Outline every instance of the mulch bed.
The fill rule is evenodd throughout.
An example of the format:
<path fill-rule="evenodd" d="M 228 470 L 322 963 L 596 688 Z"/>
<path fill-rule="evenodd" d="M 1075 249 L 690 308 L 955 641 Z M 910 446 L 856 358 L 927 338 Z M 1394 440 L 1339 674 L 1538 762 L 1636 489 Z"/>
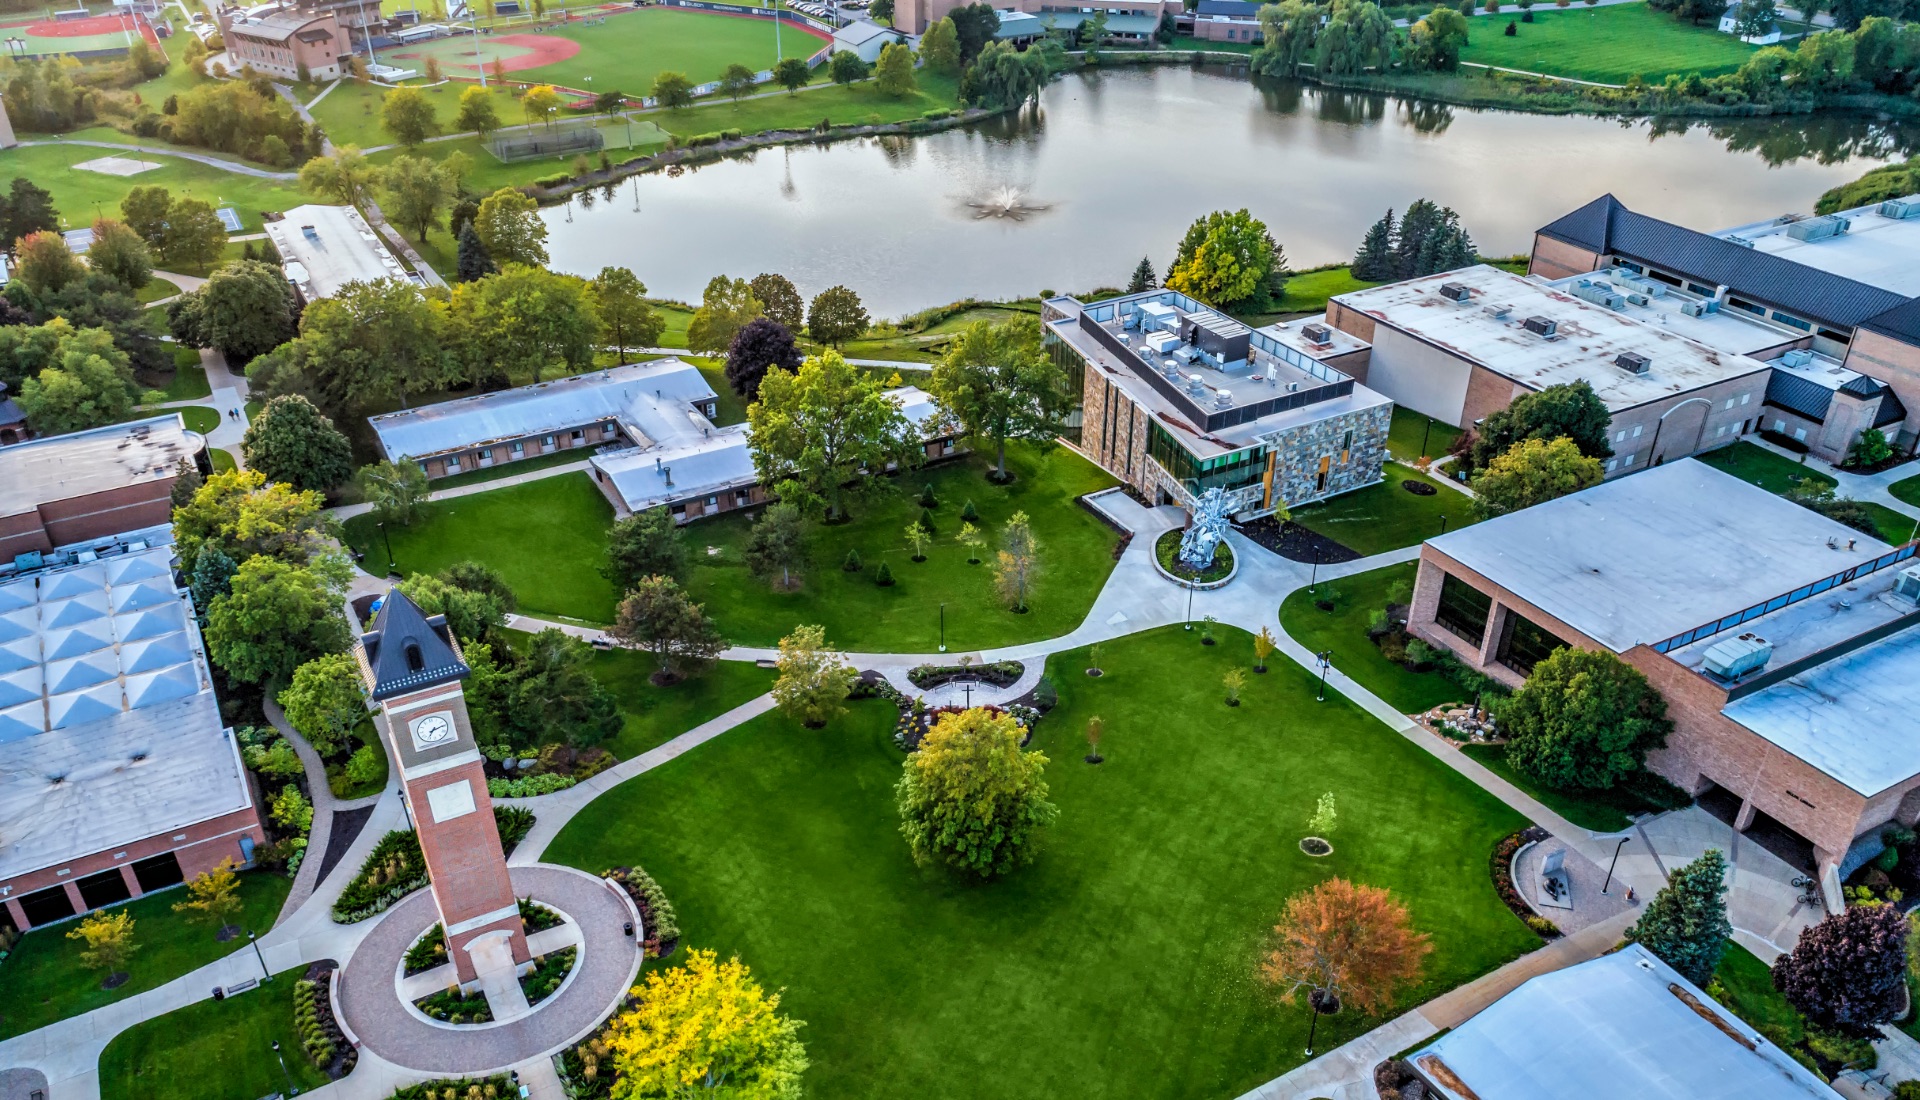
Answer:
<path fill-rule="evenodd" d="M 1504 837 L 1495 847 L 1490 860 L 1490 873 L 1502 902 L 1517 916 L 1545 939 L 1558 938 L 1558 934 L 1548 935 L 1532 923 L 1539 916 L 1522 898 L 1511 874 L 1513 856 L 1524 844 L 1544 841 L 1553 835 L 1547 830 L 1538 826 L 1531 826 Z"/>
<path fill-rule="evenodd" d="M 332 823 L 316 882 L 323 881 L 347 854 L 353 843 L 372 815 L 375 806 L 369 805 L 353 809 L 337 811 L 333 814 Z"/>
<path fill-rule="evenodd" d="M 1335 541 L 1292 522 L 1278 523 L 1271 517 L 1262 517 L 1239 527 L 1241 533 L 1263 547 L 1290 560 L 1307 563 L 1333 564 L 1357 560 L 1363 555 Z"/>
<path fill-rule="evenodd" d="M 1426 482 L 1413 479 L 1404 479 L 1401 484 L 1403 489 L 1415 495 L 1422 496 L 1432 496 L 1437 494 L 1437 487 Z"/>

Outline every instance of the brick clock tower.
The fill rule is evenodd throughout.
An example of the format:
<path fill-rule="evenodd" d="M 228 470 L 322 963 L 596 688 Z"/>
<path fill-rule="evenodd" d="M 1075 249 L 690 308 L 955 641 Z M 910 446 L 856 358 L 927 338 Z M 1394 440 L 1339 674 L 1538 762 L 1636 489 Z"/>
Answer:
<path fill-rule="evenodd" d="M 461 681 L 471 673 L 443 616 L 428 616 L 396 588 L 388 592 L 371 630 L 360 636 L 355 652 L 372 698 L 383 707 L 379 720 L 390 756 L 401 774 L 404 796 L 419 838 L 446 937 L 447 952 L 463 985 L 476 981 L 479 969 L 529 962 L 530 955 L 501 846 L 479 753 L 469 724 Z"/>

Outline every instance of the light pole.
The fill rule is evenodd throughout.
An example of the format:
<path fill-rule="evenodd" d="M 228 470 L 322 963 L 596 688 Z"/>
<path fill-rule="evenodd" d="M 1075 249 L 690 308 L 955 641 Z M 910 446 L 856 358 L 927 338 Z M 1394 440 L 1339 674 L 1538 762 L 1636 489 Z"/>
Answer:
<path fill-rule="evenodd" d="M 1321 554 L 1317 542 L 1314 547 L 1309 589 L 1310 594 L 1313 593 L 1317 584 L 1317 568 Z"/>
<path fill-rule="evenodd" d="M 1305 1054 L 1309 1057 L 1314 1056 L 1314 1043 L 1317 1030 L 1317 1021 L 1320 1015 L 1338 1011 L 1339 1001 L 1331 994 L 1317 989 L 1310 992 L 1307 998 L 1310 1010 L 1310 1030 Z"/>
<path fill-rule="evenodd" d="M 971 710 L 971 698 L 972 682 L 968 681 L 963 684 L 963 689 L 965 696 L 965 709 Z"/>
<path fill-rule="evenodd" d="M 284 1059 L 279 1042 L 275 1039 L 271 1045 L 287 1083 L 289 1096 L 297 1096 L 299 1092 L 298 1088 L 294 1084 Z"/>
<path fill-rule="evenodd" d="M 1428 441 L 1433 420 L 1431 416 L 1425 417 L 1425 426 L 1423 429 L 1423 439 L 1420 453 L 1420 457 L 1427 457 L 1427 449 Z"/>
<path fill-rule="evenodd" d="M 1621 851 L 1624 846 L 1631 838 L 1627 836 L 1622 836 L 1617 845 L 1611 861 L 1602 892 L 1604 894 L 1608 893 L 1612 876 Z"/>
<path fill-rule="evenodd" d="M 946 652 L 947 648 L 944 641 L 944 616 L 945 604 L 941 603 L 939 607 L 939 642 L 938 651 L 942 653 Z"/>
<path fill-rule="evenodd" d="M 1193 593 L 1195 585 L 1192 581 L 1186 582 L 1189 595 L 1187 603 L 1186 620 L 1183 629 L 1188 631 L 1192 630 L 1191 616 Z"/>
<path fill-rule="evenodd" d="M 1324 692 L 1327 673 L 1330 667 L 1331 648 L 1315 654 L 1318 661 L 1320 678 L 1316 701 L 1324 702 Z"/>
<path fill-rule="evenodd" d="M 388 559 L 388 575 L 393 576 L 399 574 L 391 552 L 390 540 L 386 531 L 384 521 L 379 521 L 376 525 L 381 535 L 386 555 Z"/>
<path fill-rule="evenodd" d="M 1440 516 L 1440 534 L 1443 535 L 1446 533 L 1446 529 L 1448 518 L 1446 514 L 1442 513 Z"/>
<path fill-rule="evenodd" d="M 248 931 L 248 941 L 255 951 L 263 972 L 262 982 L 269 982 L 273 979 L 265 961 L 254 932 Z"/>

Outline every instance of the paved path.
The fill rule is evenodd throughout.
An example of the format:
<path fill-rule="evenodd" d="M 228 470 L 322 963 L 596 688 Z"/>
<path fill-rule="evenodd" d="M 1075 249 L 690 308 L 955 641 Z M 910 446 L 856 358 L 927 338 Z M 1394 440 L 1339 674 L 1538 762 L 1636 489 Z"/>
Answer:
<path fill-rule="evenodd" d="M 437 502 L 577 472 L 586 472 L 590 467 L 589 460 L 583 460 L 557 465 L 431 492 L 427 499 Z M 370 502 L 336 507 L 328 510 L 337 518 L 343 520 L 371 512 L 374 506 Z"/>
<path fill-rule="evenodd" d="M 81 146 L 105 149 L 123 153 L 136 152 L 148 155 L 170 156 L 188 160 L 233 173 L 257 178 L 285 181 L 297 180 L 297 173 L 261 169 L 211 155 L 185 151 L 177 149 L 107 141 L 72 139 L 42 139 L 18 142 L 22 147 L 49 146 Z"/>
<path fill-rule="evenodd" d="M 331 791 L 324 763 L 315 749 L 286 719 L 283 709 L 271 697 L 263 700 L 263 710 L 270 723 L 292 745 L 304 768 L 314 810 L 307 851 L 281 912 L 282 921 L 298 910 L 313 894 L 319 883 L 319 869 L 330 842 L 334 815 L 340 810 L 357 809 L 376 804 L 382 795 L 350 800 L 337 799 Z M 388 790 L 397 790 L 397 779 L 390 773 Z"/>

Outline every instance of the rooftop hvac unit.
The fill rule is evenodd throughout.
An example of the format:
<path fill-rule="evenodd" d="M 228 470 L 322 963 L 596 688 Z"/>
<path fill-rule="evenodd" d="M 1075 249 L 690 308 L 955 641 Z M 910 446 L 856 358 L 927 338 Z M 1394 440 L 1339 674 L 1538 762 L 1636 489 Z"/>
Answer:
<path fill-rule="evenodd" d="M 1708 648 L 1703 655 L 1703 665 L 1708 672 L 1727 680 L 1734 680 L 1765 667 L 1773 652 L 1773 644 L 1759 635 L 1749 632 L 1716 643 Z"/>
<path fill-rule="evenodd" d="M 1509 304 L 1494 304 L 1483 307 L 1483 312 L 1490 317 L 1497 320 L 1505 320 L 1510 314 L 1513 307 Z"/>
<path fill-rule="evenodd" d="M 1581 280 L 1572 289 L 1572 294 L 1582 300 L 1616 310 L 1624 308 L 1626 300 L 1610 283 L 1603 280 Z"/>
<path fill-rule="evenodd" d="M 1699 301 L 1682 302 L 1679 312 L 1685 316 L 1697 318 L 1708 312 L 1706 303 Z"/>
<path fill-rule="evenodd" d="M 1889 219 L 1902 220 L 1920 217 L 1920 195 L 1914 195 L 1901 198 L 1888 200 L 1881 203 L 1878 208 L 1878 214 Z"/>
<path fill-rule="evenodd" d="M 1642 354 L 1630 351 L 1620 353 L 1614 361 L 1615 365 L 1628 372 L 1637 376 L 1647 374 L 1650 368 L 1650 359 Z"/>
<path fill-rule="evenodd" d="M 1753 241 L 1747 238 L 1738 236 L 1727 236 L 1725 240 L 1736 245 L 1750 249 L 1755 247 Z M 1789 230 L 1790 234 L 1793 231 Z"/>
<path fill-rule="evenodd" d="M 1438 292 L 1442 297 L 1457 303 L 1466 303 L 1470 301 L 1472 293 L 1469 287 L 1462 283 L 1454 282 L 1448 282 L 1441 285 Z"/>
<path fill-rule="evenodd" d="M 1788 236 L 1796 240 L 1811 242 L 1845 234 L 1851 225 L 1847 218 L 1837 215 L 1828 215 L 1808 219 L 1790 224 L 1786 231 Z"/>
<path fill-rule="evenodd" d="M 1804 367 L 1811 363 L 1814 354 L 1808 349 L 1794 348 L 1785 352 L 1780 358 L 1783 365 L 1789 367 Z"/>
<path fill-rule="evenodd" d="M 1649 305 L 1649 300 L 1646 295 L 1639 293 L 1632 293 L 1626 296 L 1629 304 L 1643 307 Z"/>
<path fill-rule="evenodd" d="M 1910 566 L 1897 576 L 1892 595 L 1920 605 L 1920 566 Z"/>
<path fill-rule="evenodd" d="M 319 236 L 315 225 L 305 225 L 301 227 L 303 235 L 308 239 L 317 240 Z"/>
<path fill-rule="evenodd" d="M 1230 393 L 1222 391 L 1217 393 L 1214 402 L 1215 408 L 1220 409 L 1224 409 L 1231 408 L 1234 403 L 1234 399 Z"/>
<path fill-rule="evenodd" d="M 1199 398 L 1204 394 L 1205 386 L 1202 375 L 1196 373 L 1188 376 L 1188 392 L 1192 397 Z"/>
<path fill-rule="evenodd" d="M 1310 343 L 1318 347 L 1326 347 L 1331 345 L 1332 341 L 1330 328 L 1323 324 L 1309 324 L 1302 327 L 1301 332 L 1303 337 Z"/>
<path fill-rule="evenodd" d="M 1557 332 L 1557 322 L 1552 319 L 1538 315 L 1527 317 L 1523 323 L 1525 330 L 1543 337 L 1553 337 Z"/>

